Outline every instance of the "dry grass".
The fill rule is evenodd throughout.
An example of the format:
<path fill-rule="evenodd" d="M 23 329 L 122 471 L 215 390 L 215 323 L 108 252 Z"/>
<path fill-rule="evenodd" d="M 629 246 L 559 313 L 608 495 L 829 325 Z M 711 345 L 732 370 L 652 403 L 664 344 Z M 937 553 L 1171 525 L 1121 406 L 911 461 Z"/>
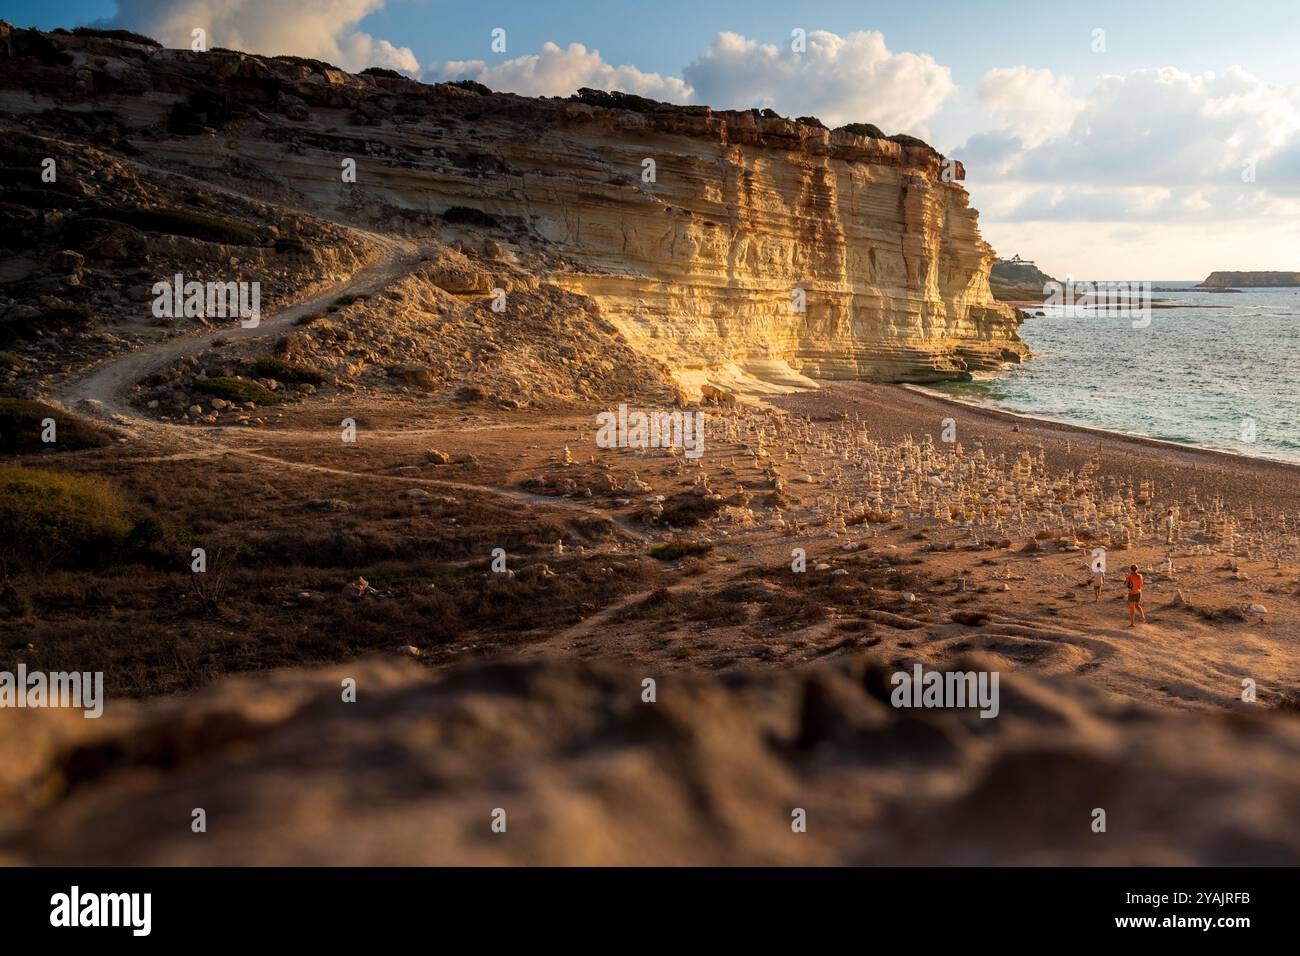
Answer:
<path fill-rule="evenodd" d="M 114 433 L 108 429 L 39 402 L 12 398 L 0 398 L 0 453 L 12 454 L 16 453 L 71 451 L 108 446 L 114 441 Z M 46 421 L 54 421 L 54 442 L 45 443 Z"/>
<path fill-rule="evenodd" d="M 400 495 L 406 486 L 289 468 L 233 456 L 209 460 L 148 461 L 121 447 L 58 460 L 58 473 L 16 468 L 25 481 L 40 473 L 45 488 L 113 488 L 113 498 L 97 498 L 112 517 L 112 548 L 102 552 L 103 563 L 80 570 L 43 570 L 12 562 L 0 567 L 0 670 L 12 670 L 18 661 L 47 670 L 103 670 L 110 696 L 143 696 L 196 687 L 229 672 L 337 661 L 414 643 L 433 664 L 509 649 L 568 626 L 662 577 L 663 566 L 644 555 L 577 555 L 576 546 L 611 534 L 607 522 L 575 520 L 537 508 L 521 508 L 491 496 L 463 492 L 415 502 Z M 493 547 L 505 547 L 512 576 L 494 574 L 488 565 Z M 207 573 L 191 573 L 192 550 L 199 546 L 207 552 Z M 358 600 L 345 595 L 344 587 L 360 577 L 371 589 Z M 571 545 L 560 559 L 552 554 L 557 539 Z M 32 540 L 33 533 L 24 531 L 3 541 Z"/>

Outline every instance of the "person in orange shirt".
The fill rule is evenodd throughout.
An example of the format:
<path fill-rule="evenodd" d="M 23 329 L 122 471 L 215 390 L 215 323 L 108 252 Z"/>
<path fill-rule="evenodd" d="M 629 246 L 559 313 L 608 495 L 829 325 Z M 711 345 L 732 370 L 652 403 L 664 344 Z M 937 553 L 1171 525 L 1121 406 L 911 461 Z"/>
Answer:
<path fill-rule="evenodd" d="M 1143 623 L 1148 622 L 1141 606 L 1141 595 L 1143 584 L 1143 576 L 1139 573 L 1137 565 L 1131 565 L 1129 574 L 1124 581 L 1128 591 L 1128 603 L 1130 622 L 1129 627 L 1135 627 L 1135 617 L 1140 615 Z"/>

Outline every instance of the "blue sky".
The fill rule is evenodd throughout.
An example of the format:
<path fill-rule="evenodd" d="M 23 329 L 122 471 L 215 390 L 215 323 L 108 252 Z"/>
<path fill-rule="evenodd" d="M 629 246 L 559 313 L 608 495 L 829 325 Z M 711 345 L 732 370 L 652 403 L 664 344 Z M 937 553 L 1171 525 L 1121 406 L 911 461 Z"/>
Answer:
<path fill-rule="evenodd" d="M 387 0 L 382 9 L 363 19 L 361 26 L 371 33 L 411 47 L 423 61 L 472 58 L 485 54 L 489 30 L 503 25 L 520 50 L 537 48 L 547 39 L 563 44 L 575 40 L 600 50 L 607 60 L 634 63 L 644 70 L 676 72 L 700 52 L 714 33 L 727 30 L 770 41 L 783 39 L 795 25 L 845 34 L 858 30 L 880 30 L 894 48 L 928 53 L 952 68 L 958 83 L 974 81 L 986 68 L 1014 61 L 1084 76 L 1098 69 L 1088 45 L 1089 31 L 1096 26 L 1107 28 L 1110 40 L 1105 69 L 1118 72 L 1151 65 L 1176 65 L 1190 72 L 1221 69 L 1245 63 L 1277 82 L 1300 83 L 1300 60 L 1294 49 L 1300 34 L 1300 2 L 1275 0 L 1209 3 L 1097 0 L 1087 3 L 1036 3 L 1025 0 L 918 0 L 875 2 L 737 2 L 733 0 L 662 0 L 624 3 L 578 0 L 466 3 L 462 0 Z M 2 0 L 0 17 L 21 26 L 70 27 L 114 16 L 116 0 Z"/>
<path fill-rule="evenodd" d="M 924 136 L 942 151 L 962 157 L 985 234 L 1003 252 L 1019 251 L 1073 275 L 1195 277 L 1205 268 L 1300 268 L 1300 63 L 1293 46 L 1300 35 L 1300 1 L 1039 3 L 963 0 L 777 3 L 692 0 L 645 2 L 479 2 L 420 0 L 0 0 L 0 16 L 20 26 L 72 26 L 110 19 L 178 46 L 194 20 L 211 21 L 212 45 L 321 57 L 346 67 L 390 65 L 430 80 L 466 76 L 521 93 L 561 94 L 578 85 L 595 85 L 722 107 L 769 105 L 788 116 L 812 112 L 832 124 L 858 120 Z M 825 32 L 808 55 L 793 59 L 788 48 L 794 27 Z M 506 52 L 490 49 L 492 29 L 507 31 Z M 861 30 L 879 32 L 879 42 L 850 38 Z M 1094 51 L 1097 28 L 1104 30 L 1104 51 Z"/>

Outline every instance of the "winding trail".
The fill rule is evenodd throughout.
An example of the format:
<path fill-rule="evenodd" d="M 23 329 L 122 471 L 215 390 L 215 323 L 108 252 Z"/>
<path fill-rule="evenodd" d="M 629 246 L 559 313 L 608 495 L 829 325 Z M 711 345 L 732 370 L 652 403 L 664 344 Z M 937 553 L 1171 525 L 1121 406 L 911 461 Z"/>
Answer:
<path fill-rule="evenodd" d="M 68 380 L 54 391 L 53 397 L 70 408 L 81 402 L 98 402 L 104 414 L 121 416 L 137 427 L 184 429 L 142 417 L 124 398 L 131 385 L 181 359 L 210 348 L 216 340 L 234 341 L 270 335 L 291 326 L 296 320 L 326 307 L 339 297 L 347 294 L 368 295 L 408 273 L 419 254 L 419 247 L 411 241 L 354 229 L 381 249 L 379 258 L 340 283 L 330 285 L 253 327 L 236 326 L 169 338 L 111 358 L 81 376 Z"/>
<path fill-rule="evenodd" d="M 292 326 L 299 318 L 321 310 L 343 295 L 371 295 L 410 272 L 421 256 L 421 248 L 413 241 L 346 226 L 381 249 L 379 257 L 343 281 L 326 286 L 252 327 L 237 326 L 172 337 L 110 358 L 54 388 L 51 398 L 72 410 L 108 419 L 129 434 L 155 439 L 170 446 L 189 446 L 156 460 L 225 455 L 234 455 L 270 463 L 279 467 L 343 476 L 360 480 L 393 482 L 498 496 L 526 506 L 542 506 L 608 522 L 631 540 L 646 541 L 646 535 L 622 518 L 591 506 L 513 489 L 430 478 L 372 474 L 289 460 L 226 442 L 224 430 L 160 422 L 145 415 L 131 405 L 126 396 L 136 383 L 184 358 L 211 348 L 215 340 L 236 341 L 272 335 Z M 301 431 L 281 433 L 264 429 L 256 434 L 260 443 L 302 435 Z M 413 435 L 407 430 L 375 430 L 375 435 Z"/>

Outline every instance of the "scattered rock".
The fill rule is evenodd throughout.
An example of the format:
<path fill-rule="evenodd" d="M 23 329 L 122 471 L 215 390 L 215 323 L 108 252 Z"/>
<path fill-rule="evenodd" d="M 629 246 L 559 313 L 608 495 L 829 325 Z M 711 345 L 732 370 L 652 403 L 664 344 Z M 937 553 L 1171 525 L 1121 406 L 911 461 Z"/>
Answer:
<path fill-rule="evenodd" d="M 63 273 L 74 273 L 80 270 L 84 264 L 84 256 L 72 250 L 61 250 L 50 257 L 50 264 L 56 270 Z"/>
<path fill-rule="evenodd" d="M 365 578 L 360 576 L 355 580 L 344 585 L 343 590 L 344 596 L 354 600 L 359 599 L 371 590 L 369 583 Z"/>

